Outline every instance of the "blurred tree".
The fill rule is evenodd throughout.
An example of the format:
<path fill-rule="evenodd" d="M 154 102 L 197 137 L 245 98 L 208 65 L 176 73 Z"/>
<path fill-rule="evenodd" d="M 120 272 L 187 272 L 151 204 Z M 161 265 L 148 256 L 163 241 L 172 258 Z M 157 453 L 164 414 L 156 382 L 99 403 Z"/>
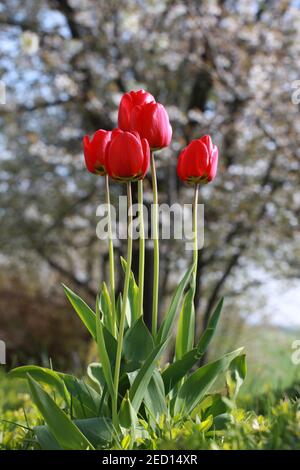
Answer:
<path fill-rule="evenodd" d="M 106 245 L 95 237 L 96 205 L 103 201 L 103 180 L 87 173 L 84 167 L 81 146 L 81 137 L 100 128 L 112 129 L 116 124 L 117 108 L 121 94 L 126 90 L 144 87 L 168 108 L 174 132 L 172 146 L 157 156 L 159 185 L 162 202 L 191 201 L 191 190 L 180 186 L 176 178 L 176 155 L 188 141 L 209 132 L 220 149 L 219 174 L 214 184 L 201 188 L 201 202 L 205 203 L 205 248 L 200 250 L 196 302 L 200 328 L 205 326 L 216 300 L 226 290 L 236 298 L 260 282 L 256 275 L 258 268 L 278 276 L 299 276 L 299 147 L 299 107 L 291 102 L 292 84 L 299 76 L 300 5 L 298 1 L 196 0 L 80 0 L 2 0 L 0 11 L 0 74 L 7 87 L 7 103 L 0 108 L 0 124 L 3 132 L 0 137 L 1 163 L 0 189 L 2 202 L 0 243 L 2 258 L 8 264 L 16 260 L 30 271 L 32 260 L 40 266 L 40 283 L 47 282 L 42 269 L 44 265 L 93 296 L 101 280 L 107 276 Z M 161 286 L 165 297 L 173 287 L 174 275 L 185 268 L 182 261 L 186 256 L 181 243 L 163 241 L 162 246 Z M 147 245 L 147 271 L 145 309 L 147 317 L 150 304 L 151 286 L 152 247 L 150 241 Z M 123 191 L 122 187 L 112 184 L 113 200 Z M 146 182 L 146 201 L 151 202 L 149 190 L 151 181 Z M 124 249 L 121 243 L 117 248 L 120 254 Z"/>

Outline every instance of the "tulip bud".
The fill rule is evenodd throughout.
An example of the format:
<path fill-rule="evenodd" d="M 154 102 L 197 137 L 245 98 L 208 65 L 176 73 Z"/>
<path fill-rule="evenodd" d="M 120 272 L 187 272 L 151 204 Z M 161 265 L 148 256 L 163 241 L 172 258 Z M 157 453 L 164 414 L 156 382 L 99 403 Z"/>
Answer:
<path fill-rule="evenodd" d="M 206 135 L 201 138 L 193 141 L 184 149 L 182 151 L 179 156 L 177 168 L 177 174 L 181 180 L 190 184 L 207 183 L 212 181 L 215 177 L 217 172 L 218 158 L 218 149 L 216 145 L 213 145 L 210 135 Z"/>
<path fill-rule="evenodd" d="M 115 180 L 123 182 L 139 180 L 144 178 L 149 168 L 150 158 L 150 150 L 149 145 L 146 139 L 141 139 L 137 133 L 124 131 L 118 129 L 112 132 L 112 137 L 106 149 L 105 166 L 110 177 Z"/>
<path fill-rule="evenodd" d="M 134 107 L 131 114 L 131 130 L 138 132 L 141 138 L 146 138 L 148 141 L 151 149 L 159 149 L 168 146 L 170 143 L 172 135 L 172 129 L 167 112 L 162 104 L 154 102 L 150 102 L 143 105 L 139 105 Z"/>
<path fill-rule="evenodd" d="M 92 173 L 103 175 L 106 173 L 105 162 L 105 153 L 107 145 L 111 138 L 111 131 L 101 130 L 96 131 L 91 140 L 87 134 L 83 139 L 84 155 L 87 169 Z"/>
<path fill-rule="evenodd" d="M 133 91 L 124 94 L 121 100 L 119 108 L 118 117 L 118 127 L 124 131 L 128 131 L 132 130 L 131 127 L 131 113 L 134 107 L 138 105 L 143 105 L 150 102 L 155 101 L 154 97 L 149 93 L 143 90 L 138 90 L 137 92 Z"/>

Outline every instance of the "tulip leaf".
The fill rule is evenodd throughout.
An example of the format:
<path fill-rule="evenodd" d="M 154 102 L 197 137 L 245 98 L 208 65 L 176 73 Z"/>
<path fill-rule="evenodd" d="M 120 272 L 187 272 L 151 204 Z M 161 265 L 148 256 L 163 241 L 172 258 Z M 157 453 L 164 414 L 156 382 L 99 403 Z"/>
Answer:
<path fill-rule="evenodd" d="M 165 393 L 164 384 L 160 373 L 158 369 L 154 369 L 153 374 L 150 381 L 146 391 L 144 401 L 146 409 L 149 415 L 149 422 L 154 428 L 160 416 L 167 415 L 167 407 L 165 397 Z"/>
<path fill-rule="evenodd" d="M 63 450 L 58 443 L 49 429 L 47 425 L 40 425 L 42 426 L 38 426 L 34 427 L 34 432 L 37 438 L 38 442 L 43 450 Z"/>
<path fill-rule="evenodd" d="M 240 348 L 224 356 L 216 361 L 207 364 L 201 367 L 188 377 L 188 378 L 181 386 L 179 390 L 175 401 L 174 414 L 177 415 L 189 415 L 195 407 L 202 399 L 216 380 L 220 373 L 225 372 L 234 358 L 239 355 L 243 348 Z"/>
<path fill-rule="evenodd" d="M 230 364 L 229 369 L 226 375 L 227 388 L 229 392 L 229 396 L 232 400 L 236 400 L 239 390 L 245 379 L 246 378 L 247 370 L 246 356 L 245 354 L 235 357 Z"/>
<path fill-rule="evenodd" d="M 183 293 L 186 286 L 188 282 L 194 267 L 193 264 L 187 271 L 178 286 L 173 296 L 169 309 L 161 326 L 158 333 L 157 338 L 157 342 L 161 343 L 167 339 L 171 332 L 172 327 L 174 323 L 179 304 L 180 304 Z"/>
<path fill-rule="evenodd" d="M 164 351 L 168 341 L 168 339 L 156 346 L 149 355 L 141 368 L 137 374 L 132 384 L 130 389 L 129 396 L 132 405 L 136 412 L 138 412 L 141 404 L 145 396 L 146 391 L 149 383 L 153 374 L 155 368 L 159 359 Z"/>
<path fill-rule="evenodd" d="M 104 326 L 100 320 L 100 316 L 98 314 L 96 317 L 96 329 L 97 343 L 99 358 L 103 368 L 103 372 L 105 379 L 107 387 L 111 397 L 115 396 L 114 395 L 113 381 L 112 374 L 111 365 L 109 357 L 106 346 L 104 332 Z"/>
<path fill-rule="evenodd" d="M 194 297 L 195 289 L 191 286 L 184 298 L 182 307 L 179 318 L 177 335 L 176 336 L 176 359 L 179 359 L 183 357 L 185 353 L 186 353 L 192 349 L 194 344 L 195 326 L 195 320 Z"/>
<path fill-rule="evenodd" d="M 79 317 L 90 333 L 92 337 L 96 340 L 96 318 L 95 314 L 91 308 L 76 294 L 70 289 L 67 286 L 63 285 L 64 290 L 67 297 Z"/>
<path fill-rule="evenodd" d="M 51 369 L 45 368 L 39 366 L 31 365 L 27 365 L 16 368 L 10 371 L 7 375 L 8 377 L 24 379 L 28 379 L 28 373 L 35 380 L 39 383 L 47 385 L 51 387 L 59 393 L 61 397 L 65 400 L 66 404 L 70 404 L 70 396 L 64 383 L 62 379 L 59 374 Z"/>
<path fill-rule="evenodd" d="M 60 376 L 64 382 L 71 397 L 72 409 L 72 413 L 78 418 L 90 418 L 98 415 L 100 407 L 101 401 L 101 396 L 90 386 L 83 381 L 74 376 L 70 374 L 66 374 L 60 373 Z"/>
<path fill-rule="evenodd" d="M 138 304 L 139 288 L 137 284 L 136 283 L 134 275 L 132 271 L 130 273 L 129 285 L 128 294 L 128 298 L 130 309 L 130 315 L 131 316 L 127 315 L 127 320 L 128 326 L 132 326 L 131 325 L 141 314 L 141 312 L 138 312 Z M 122 257 L 121 258 L 121 262 L 124 273 L 126 272 L 127 265 L 127 261 Z"/>
<path fill-rule="evenodd" d="M 103 281 L 102 286 L 101 293 L 98 299 L 98 303 L 97 304 L 101 312 L 102 316 L 102 321 L 110 333 L 112 333 L 113 329 L 113 325 L 112 310 L 111 300 L 106 283 L 104 282 Z"/>
<path fill-rule="evenodd" d="M 162 374 L 163 379 L 167 395 L 172 389 L 190 370 L 201 358 L 206 351 L 213 336 L 215 332 L 218 321 L 220 317 L 221 312 L 223 303 L 223 297 L 219 302 L 209 321 L 208 325 L 200 339 L 197 346 L 192 350 L 186 353 L 182 358 L 175 361 L 170 366 L 166 368 Z"/>
<path fill-rule="evenodd" d="M 34 402 L 44 419 L 57 443 L 65 450 L 92 450 L 94 449 L 92 445 L 89 441 L 81 432 L 78 428 L 70 419 L 57 405 L 47 392 L 28 374 L 28 381 L 31 394 Z"/>
<path fill-rule="evenodd" d="M 152 337 L 147 327 L 144 322 L 142 317 L 139 317 L 127 331 L 124 337 L 123 346 L 123 352 L 125 363 L 125 367 L 127 372 L 129 372 L 140 368 L 142 364 L 151 352 L 153 350 L 154 344 Z"/>

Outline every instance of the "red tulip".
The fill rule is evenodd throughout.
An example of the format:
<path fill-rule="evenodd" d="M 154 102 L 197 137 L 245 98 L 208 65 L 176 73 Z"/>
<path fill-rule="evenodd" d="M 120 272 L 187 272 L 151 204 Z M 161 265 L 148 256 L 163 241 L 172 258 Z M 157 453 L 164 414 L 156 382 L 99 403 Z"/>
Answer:
<path fill-rule="evenodd" d="M 215 177 L 217 172 L 218 158 L 218 149 L 216 145 L 213 145 L 210 135 L 206 135 L 201 138 L 193 141 L 180 153 L 177 168 L 177 172 L 180 179 L 191 184 L 204 183 L 211 182 Z"/>
<path fill-rule="evenodd" d="M 155 101 L 154 97 L 149 93 L 143 90 L 138 90 L 137 92 L 133 91 L 124 94 L 121 100 L 119 108 L 118 119 L 118 127 L 124 131 L 128 131 L 132 130 L 131 127 L 131 113 L 134 107 L 138 105 L 143 105 L 150 102 Z"/>
<path fill-rule="evenodd" d="M 144 178 L 149 168 L 150 158 L 150 150 L 149 145 L 146 139 L 141 139 L 137 133 L 124 131 L 117 129 L 112 132 L 112 137 L 106 149 L 105 166 L 110 177 L 118 181 L 130 181 Z"/>
<path fill-rule="evenodd" d="M 170 124 L 168 115 L 163 105 L 155 102 L 151 102 L 143 105 L 137 105 L 132 109 L 131 118 L 131 130 L 138 132 L 141 138 L 146 138 L 148 141 L 151 149 L 159 149 L 168 146 L 170 143 L 172 135 L 172 128 Z"/>
<path fill-rule="evenodd" d="M 84 136 L 83 140 L 84 154 L 86 166 L 90 172 L 102 175 L 106 174 L 105 161 L 105 153 L 107 145 L 111 138 L 111 131 L 101 130 L 96 131 L 91 140 L 88 135 Z"/>

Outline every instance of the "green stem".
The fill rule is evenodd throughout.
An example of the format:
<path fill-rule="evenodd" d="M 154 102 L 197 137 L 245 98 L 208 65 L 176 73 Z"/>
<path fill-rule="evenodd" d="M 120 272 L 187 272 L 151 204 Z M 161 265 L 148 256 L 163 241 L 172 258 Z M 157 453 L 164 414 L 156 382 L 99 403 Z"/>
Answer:
<path fill-rule="evenodd" d="M 152 313 L 152 334 L 154 338 L 157 332 L 158 310 L 158 301 L 159 279 L 159 243 L 158 232 L 159 228 L 158 223 L 158 199 L 157 180 L 156 173 L 154 156 L 154 152 L 151 150 L 151 172 L 152 176 L 153 198 L 153 217 L 152 221 L 153 223 L 152 227 L 153 231 L 154 249 L 154 263 L 153 286 L 153 290 Z"/>
<path fill-rule="evenodd" d="M 114 379 L 114 392 L 113 409 L 114 425 L 118 428 L 117 413 L 117 408 L 118 392 L 120 371 L 121 361 L 123 342 L 124 331 L 125 325 L 126 309 L 128 294 L 130 277 L 132 260 L 132 202 L 131 183 L 130 180 L 127 184 L 128 217 L 128 231 L 127 254 L 127 262 L 125 276 L 124 288 L 122 300 L 122 306 L 119 330 L 117 341 L 117 348 L 115 368 Z"/>
<path fill-rule="evenodd" d="M 143 180 L 138 180 L 138 194 L 139 216 L 139 278 L 138 283 L 139 287 L 138 308 L 138 314 L 141 315 L 143 314 L 143 307 L 144 285 L 144 274 L 145 252 L 145 239 L 144 226 L 143 203 Z"/>
<path fill-rule="evenodd" d="M 194 293 L 195 295 L 196 283 L 197 268 L 198 256 L 198 241 L 197 236 L 198 232 L 197 221 L 198 206 L 198 202 L 199 184 L 195 184 L 194 194 L 193 211 L 193 236 L 194 238 L 193 243 L 194 247 L 193 252 L 193 257 L 194 267 L 192 281 L 192 286 L 194 289 Z"/>
<path fill-rule="evenodd" d="M 109 265 L 110 287 L 110 293 L 112 308 L 112 334 L 116 337 L 116 316 L 115 293 L 115 284 L 114 261 L 114 251 L 112 235 L 111 211 L 110 202 L 109 181 L 109 177 L 106 173 L 105 177 L 106 199 L 108 215 L 108 235 L 109 239 L 108 243 L 109 247 Z"/>

